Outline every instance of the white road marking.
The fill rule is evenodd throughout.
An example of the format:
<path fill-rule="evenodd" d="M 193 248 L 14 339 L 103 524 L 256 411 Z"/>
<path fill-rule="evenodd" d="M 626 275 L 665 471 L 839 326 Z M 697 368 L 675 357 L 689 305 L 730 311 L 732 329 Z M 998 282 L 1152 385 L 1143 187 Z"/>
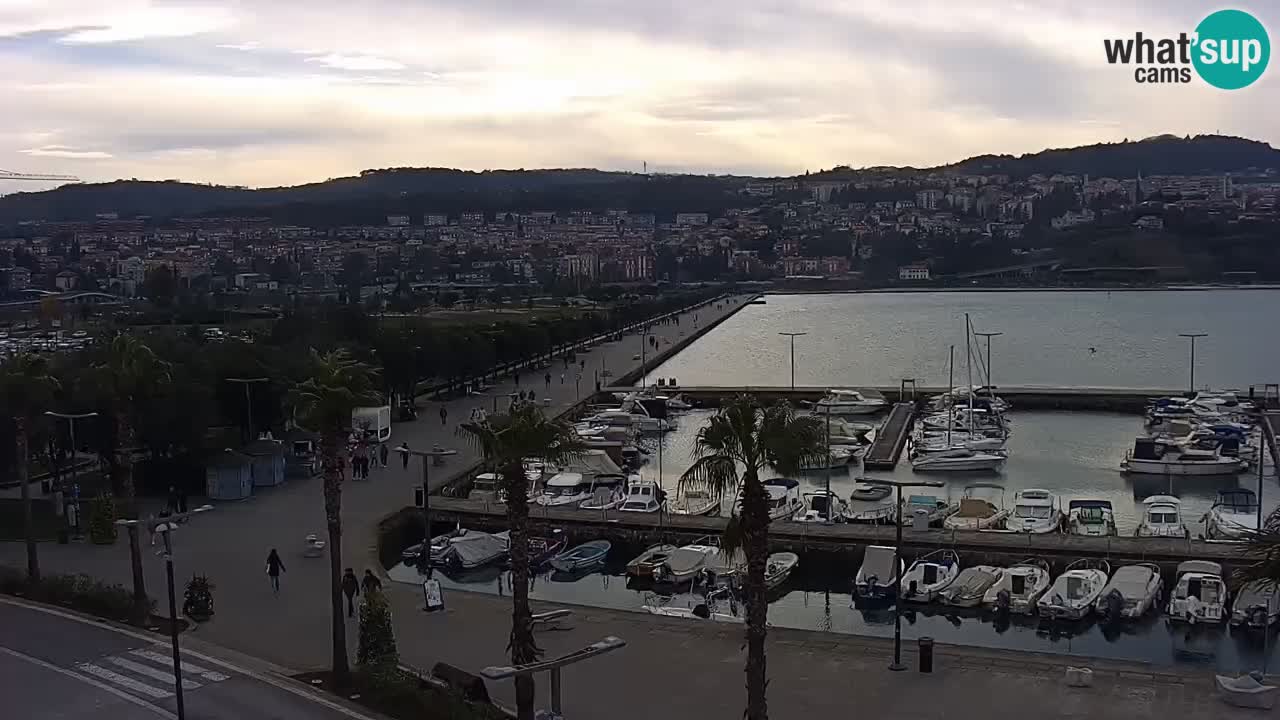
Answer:
<path fill-rule="evenodd" d="M 181 664 L 181 668 L 184 673 L 190 673 L 199 675 L 205 679 L 215 682 L 227 680 L 228 676 L 188 662 L 184 660 Z M 172 670 L 172 658 L 150 649 L 137 649 L 129 651 L 131 654 L 166 666 Z"/>
<path fill-rule="evenodd" d="M 133 704 L 147 709 L 168 720 L 178 720 L 176 715 L 98 680 L 52 664 L 40 659 L 23 654 L 5 647 L 0 647 L 1 653 L 59 674 L 79 681 L 116 696 Z"/>
<path fill-rule="evenodd" d="M 141 664 L 121 657 L 110 657 L 106 660 L 111 663 L 134 672 L 172 685 L 174 679 L 171 665 L 167 671 Z M 189 680 L 184 677 L 182 681 L 184 690 L 192 690 L 202 687 L 201 683 Z"/>
<path fill-rule="evenodd" d="M 159 699 L 171 697 L 175 694 L 168 690 L 155 687 L 91 663 L 81 663 L 76 666 L 80 671 L 135 692 Z"/>

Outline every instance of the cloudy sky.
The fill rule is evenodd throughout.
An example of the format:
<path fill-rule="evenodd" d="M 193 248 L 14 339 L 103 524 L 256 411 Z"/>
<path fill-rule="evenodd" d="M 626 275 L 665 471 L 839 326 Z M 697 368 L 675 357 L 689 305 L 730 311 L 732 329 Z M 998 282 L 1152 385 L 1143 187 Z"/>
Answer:
<path fill-rule="evenodd" d="M 696 0 L 0 0 L 0 169 L 75 174 L 87 179 L 166 178 L 259 186 L 305 182 L 386 166 L 575 167 L 675 171 L 787 174 L 836 165 L 938 164 L 985 152 L 1020 152 L 1163 133 L 1224 132 L 1280 143 L 1280 69 L 1271 68 L 1259 83 L 1238 92 L 1217 91 L 1203 84 L 1154 86 L 1135 85 L 1131 71 L 1104 63 L 1102 38 L 1189 32 L 1217 3 L 1191 0 Z M 1280 12 L 1267 0 L 1235 6 L 1255 12 L 1276 39 Z"/>

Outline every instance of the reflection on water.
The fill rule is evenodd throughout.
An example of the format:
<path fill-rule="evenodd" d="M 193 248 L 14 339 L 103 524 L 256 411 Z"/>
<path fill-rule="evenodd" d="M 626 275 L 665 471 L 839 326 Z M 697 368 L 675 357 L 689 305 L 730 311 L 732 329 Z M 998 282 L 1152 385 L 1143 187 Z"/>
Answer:
<path fill-rule="evenodd" d="M 1224 672 L 1243 672 L 1260 667 L 1264 652 L 1262 633 L 1244 629 L 1168 624 L 1164 617 L 1152 612 L 1138 621 L 1112 625 L 1091 617 L 1077 622 L 1050 620 L 1024 616 L 999 617 L 985 610 L 911 604 L 903 608 L 902 622 L 904 643 L 927 636 L 944 643 L 1002 649 L 1057 653 L 1168 665 L 1198 664 Z M 853 571 L 842 564 L 819 560 L 807 567 L 803 562 L 784 585 L 770 594 L 769 622 L 772 626 L 889 638 L 893 637 L 894 606 L 857 607 L 851 594 Z M 641 612 L 646 605 L 662 604 L 691 609 L 705 598 L 687 588 L 663 590 L 649 583 L 626 578 L 623 572 L 626 561 L 640 550 L 616 547 L 603 568 L 573 576 L 553 571 L 537 574 L 531 579 L 530 595 L 533 599 Z M 496 566 L 460 575 L 435 572 L 444 588 L 510 596 L 511 572 Z M 393 581 L 419 583 L 422 577 L 417 569 L 401 564 L 389 571 Z M 736 603 L 717 601 L 715 612 L 742 614 L 743 609 Z M 1276 633 L 1273 629 L 1266 650 L 1273 668 L 1276 662 Z"/>

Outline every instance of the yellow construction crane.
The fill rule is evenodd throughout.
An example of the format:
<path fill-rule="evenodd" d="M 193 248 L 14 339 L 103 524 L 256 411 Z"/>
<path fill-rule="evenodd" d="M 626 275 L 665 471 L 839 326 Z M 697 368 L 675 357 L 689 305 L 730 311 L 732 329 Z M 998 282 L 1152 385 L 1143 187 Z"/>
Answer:
<path fill-rule="evenodd" d="M 51 181 L 77 183 L 81 182 L 80 178 L 68 175 L 19 173 L 0 169 L 0 180 L 29 181 Z"/>

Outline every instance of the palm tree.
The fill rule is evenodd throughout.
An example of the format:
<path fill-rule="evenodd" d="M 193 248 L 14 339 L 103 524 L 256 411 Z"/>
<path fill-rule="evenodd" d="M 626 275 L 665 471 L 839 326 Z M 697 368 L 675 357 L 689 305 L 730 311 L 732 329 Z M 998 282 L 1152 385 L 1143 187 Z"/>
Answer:
<path fill-rule="evenodd" d="M 679 479 L 682 486 L 701 488 L 721 497 L 731 492 L 737 495 L 736 512 L 727 525 L 722 541 L 723 551 L 731 555 L 742 549 L 747 561 L 747 574 L 744 586 L 748 658 L 746 664 L 747 720 L 767 720 L 765 647 L 767 612 L 765 577 L 768 553 L 768 526 L 770 521 L 767 491 L 761 482 L 760 471 L 770 466 L 785 475 L 797 473 L 803 460 L 824 454 L 820 421 L 813 416 L 798 416 L 783 402 L 764 407 L 755 396 L 740 395 L 729 402 L 698 432 L 693 453 L 696 462 Z"/>
<path fill-rule="evenodd" d="M 341 590 L 342 554 L 341 538 L 342 532 L 341 512 L 344 453 L 351 429 L 353 409 L 378 401 L 376 370 L 355 360 L 343 349 L 322 354 L 312 349 L 309 376 L 289 390 L 289 403 L 299 424 L 320 434 L 323 475 L 323 496 L 327 524 L 331 577 L 331 603 L 333 664 L 332 671 L 334 682 L 340 686 L 348 682 L 349 668 Z"/>
<path fill-rule="evenodd" d="M 508 648 L 512 664 L 517 665 L 534 662 L 542 654 L 534 639 L 529 601 L 529 512 L 528 482 L 523 465 L 524 458 L 535 457 L 554 464 L 561 464 L 581 454 L 585 448 L 567 424 L 547 418 L 533 403 L 515 403 L 507 414 L 491 416 L 483 423 L 470 422 L 461 424 L 459 432 L 469 444 L 481 452 L 486 461 L 497 468 L 505 488 L 509 530 L 513 604 L 512 627 Z M 520 720 L 532 720 L 534 713 L 535 686 L 532 677 L 519 675 L 516 679 L 517 715 Z"/>
<path fill-rule="evenodd" d="M 171 375 L 170 365 L 159 357 L 144 341 L 134 335 L 119 333 L 111 340 L 104 360 L 95 366 L 100 385 L 109 395 L 113 411 L 115 427 L 115 469 L 122 498 L 122 513 L 127 519 L 136 517 L 136 492 L 132 463 L 135 446 L 135 421 L 149 399 L 159 387 L 169 382 Z"/>
<path fill-rule="evenodd" d="M 12 358 L 0 368 L 0 398 L 11 412 L 15 435 L 15 461 L 17 478 L 20 486 L 29 583 L 39 582 L 40 572 L 28 476 L 29 462 L 28 437 L 30 425 L 49 405 L 59 382 L 51 375 L 48 361 L 39 355 L 24 353 Z"/>
<path fill-rule="evenodd" d="M 1249 565 L 1237 569 L 1232 575 L 1236 585 L 1242 586 L 1249 583 L 1257 582 L 1268 588 L 1280 588 L 1280 507 L 1266 517 L 1261 527 L 1255 531 L 1248 531 L 1245 537 L 1246 544 L 1244 556 L 1252 561 Z"/>

